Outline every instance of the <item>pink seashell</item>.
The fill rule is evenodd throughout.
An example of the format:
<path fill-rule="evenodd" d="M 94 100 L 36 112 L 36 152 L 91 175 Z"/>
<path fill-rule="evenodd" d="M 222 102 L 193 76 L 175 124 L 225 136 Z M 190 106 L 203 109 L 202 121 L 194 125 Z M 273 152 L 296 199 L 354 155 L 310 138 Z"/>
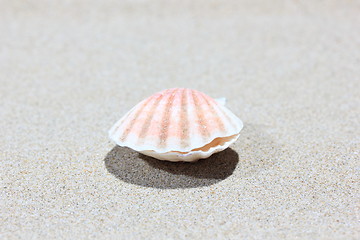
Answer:
<path fill-rule="evenodd" d="M 241 130 L 243 126 L 243 122 L 224 106 L 225 100 L 217 101 L 201 92 L 195 90 L 179 88 L 165 90 L 155 94 L 142 101 L 134 107 L 109 130 L 109 137 L 119 145 L 128 147 L 144 154 L 161 160 L 176 161 L 187 161 L 189 162 L 208 157 L 215 153 L 223 150 L 238 139 Z"/>

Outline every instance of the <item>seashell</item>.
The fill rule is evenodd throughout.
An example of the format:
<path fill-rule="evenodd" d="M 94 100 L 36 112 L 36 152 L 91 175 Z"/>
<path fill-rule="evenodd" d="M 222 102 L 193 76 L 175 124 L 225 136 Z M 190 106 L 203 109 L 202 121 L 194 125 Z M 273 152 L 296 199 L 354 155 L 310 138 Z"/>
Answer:
<path fill-rule="evenodd" d="M 214 153 L 224 150 L 231 144 L 236 141 L 243 126 L 242 121 L 224 106 L 226 99 L 221 99 L 217 101 L 201 92 L 192 89 L 174 88 L 159 92 L 140 102 L 121 118 L 109 131 L 109 136 L 117 145 L 129 147 L 141 153 L 161 160 L 190 162 L 209 157 Z"/>

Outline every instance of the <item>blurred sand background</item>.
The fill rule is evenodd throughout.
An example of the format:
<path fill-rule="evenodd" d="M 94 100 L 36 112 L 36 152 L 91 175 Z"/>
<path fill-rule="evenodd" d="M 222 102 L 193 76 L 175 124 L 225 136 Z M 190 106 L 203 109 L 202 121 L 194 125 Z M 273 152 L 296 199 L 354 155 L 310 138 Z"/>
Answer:
<path fill-rule="evenodd" d="M 2 169 L 0 175 L 0 239 L 360 239 L 359 208 L 360 106 L 360 1 L 238 1 L 164 1 L 96 1 L 92 0 L 70 1 L 2 1 L 0 5 L 0 157 Z M 127 148 L 116 147 L 108 138 L 107 132 L 114 122 L 140 100 L 160 90 L 172 87 L 187 87 L 202 91 L 213 97 L 227 97 L 229 108 L 243 120 L 245 125 L 240 138 L 230 149 L 194 164 L 161 162 L 138 154 Z"/>

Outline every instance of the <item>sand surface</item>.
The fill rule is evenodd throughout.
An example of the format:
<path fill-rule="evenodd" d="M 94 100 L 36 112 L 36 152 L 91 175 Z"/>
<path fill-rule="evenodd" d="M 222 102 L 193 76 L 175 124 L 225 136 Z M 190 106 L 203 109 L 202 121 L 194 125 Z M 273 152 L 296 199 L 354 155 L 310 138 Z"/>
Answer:
<path fill-rule="evenodd" d="M 145 0 L 127 1 L 0 1 L 0 157 L 2 169 L 0 173 L 0 239 L 360 239 L 359 209 L 360 103 L 360 1 L 204 1 L 149 1 Z M 194 164 L 161 162 L 138 154 L 130 149 L 118 147 L 108 139 L 107 132 L 111 125 L 140 100 L 160 90 L 172 87 L 187 87 L 202 91 L 213 97 L 227 97 L 228 107 L 244 121 L 245 126 L 238 141 L 227 150 Z"/>

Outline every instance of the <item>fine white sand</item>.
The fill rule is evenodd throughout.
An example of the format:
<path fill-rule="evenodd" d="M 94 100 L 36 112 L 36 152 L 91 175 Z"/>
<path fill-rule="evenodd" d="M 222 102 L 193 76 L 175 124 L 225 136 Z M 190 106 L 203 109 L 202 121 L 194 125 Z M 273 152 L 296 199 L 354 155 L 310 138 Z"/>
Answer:
<path fill-rule="evenodd" d="M 360 105 L 360 1 L 240 1 L 174 0 L 98 1 L 93 0 L 65 1 L 32 0 L 28 1 L 0 1 L 0 157 L 2 169 L 0 175 L 0 239 L 287 239 L 360 239 L 359 209 Z M 161 162 L 138 154 L 130 149 L 117 147 L 108 139 L 107 131 L 125 112 L 142 99 L 160 90 L 172 87 L 188 87 L 202 91 L 215 98 L 226 97 L 228 107 L 244 121 L 245 126 L 239 139 L 230 149 L 193 164 Z"/>

